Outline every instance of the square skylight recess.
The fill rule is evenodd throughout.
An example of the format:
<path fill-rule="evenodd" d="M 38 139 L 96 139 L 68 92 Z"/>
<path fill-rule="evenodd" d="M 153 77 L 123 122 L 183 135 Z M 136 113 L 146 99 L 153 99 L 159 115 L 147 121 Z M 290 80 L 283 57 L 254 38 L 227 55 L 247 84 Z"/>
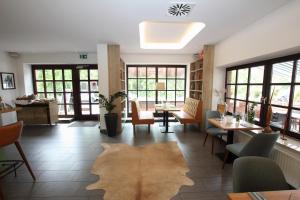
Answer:
<path fill-rule="evenodd" d="M 140 44 L 141 49 L 181 49 L 187 45 L 199 32 L 205 28 L 205 24 L 201 22 L 162 22 L 144 21 L 139 24 Z"/>

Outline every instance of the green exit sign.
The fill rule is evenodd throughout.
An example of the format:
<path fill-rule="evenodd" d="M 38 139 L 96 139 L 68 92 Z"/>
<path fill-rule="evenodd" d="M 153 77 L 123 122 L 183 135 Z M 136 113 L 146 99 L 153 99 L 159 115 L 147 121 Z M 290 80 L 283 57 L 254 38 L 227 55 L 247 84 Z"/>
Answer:
<path fill-rule="evenodd" d="M 80 59 L 87 59 L 87 54 L 81 54 L 79 55 Z"/>

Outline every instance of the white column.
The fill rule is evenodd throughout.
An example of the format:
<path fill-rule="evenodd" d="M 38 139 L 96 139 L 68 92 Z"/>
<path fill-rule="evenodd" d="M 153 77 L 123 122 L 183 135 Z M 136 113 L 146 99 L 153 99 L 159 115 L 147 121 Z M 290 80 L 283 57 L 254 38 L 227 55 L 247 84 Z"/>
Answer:
<path fill-rule="evenodd" d="M 99 93 L 104 95 L 108 97 L 109 95 L 109 80 L 108 61 L 108 57 L 107 44 L 98 44 L 97 47 L 97 57 L 99 81 L 98 83 L 99 87 Z M 100 129 L 102 130 L 106 130 L 104 115 L 106 112 L 105 108 L 101 108 L 100 111 Z"/>
<path fill-rule="evenodd" d="M 221 91 L 225 89 L 225 82 L 226 68 L 220 67 L 216 67 L 214 68 L 213 81 L 213 89 L 212 106 L 212 110 L 216 110 L 217 108 L 218 101 L 219 97 L 217 97 L 215 92 L 214 91 L 215 89 Z M 223 97 L 221 98 L 224 100 L 226 100 Z"/>

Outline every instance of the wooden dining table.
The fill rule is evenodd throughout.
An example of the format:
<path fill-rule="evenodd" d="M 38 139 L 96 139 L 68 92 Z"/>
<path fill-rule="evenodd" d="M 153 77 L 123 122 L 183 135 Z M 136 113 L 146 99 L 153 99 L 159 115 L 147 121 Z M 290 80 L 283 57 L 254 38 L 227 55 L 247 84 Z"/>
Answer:
<path fill-rule="evenodd" d="M 160 104 L 155 104 L 155 111 L 158 112 L 163 112 L 163 125 L 165 126 L 165 130 L 161 132 L 164 133 L 173 133 L 173 131 L 169 131 L 169 112 L 175 111 L 179 111 L 180 109 L 175 106 L 171 104 L 164 104 L 166 105 Z"/>
<path fill-rule="evenodd" d="M 223 120 L 222 120 L 219 118 L 212 118 L 208 119 L 208 122 L 216 127 L 227 131 L 227 144 L 231 144 L 233 143 L 234 133 L 236 131 L 244 131 L 259 130 L 263 130 L 263 127 L 247 122 L 243 121 L 238 122 L 237 123 L 235 119 L 233 119 L 232 123 L 227 123 L 225 119 Z"/>
<path fill-rule="evenodd" d="M 300 198 L 300 190 L 284 190 L 280 191 L 273 191 L 259 192 L 265 199 L 270 200 L 299 200 Z M 229 193 L 227 196 L 229 200 L 255 200 L 255 199 L 251 197 L 251 193 Z"/>

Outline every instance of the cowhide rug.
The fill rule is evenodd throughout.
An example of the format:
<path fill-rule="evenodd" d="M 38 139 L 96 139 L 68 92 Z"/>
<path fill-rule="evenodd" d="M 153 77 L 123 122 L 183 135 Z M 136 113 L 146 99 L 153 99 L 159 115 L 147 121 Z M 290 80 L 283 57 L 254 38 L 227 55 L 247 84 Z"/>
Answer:
<path fill-rule="evenodd" d="M 152 144 L 139 147 L 135 147 L 124 144 L 101 144 L 106 150 L 98 156 L 92 168 L 92 173 L 101 177 L 96 183 L 92 184 L 87 187 L 88 190 L 99 189 L 104 189 L 105 191 L 104 200 L 168 200 L 174 196 L 182 185 L 193 185 L 193 181 L 186 176 L 186 174 L 189 170 L 179 148 L 178 147 L 176 142 L 167 142 L 169 143 Z"/>

